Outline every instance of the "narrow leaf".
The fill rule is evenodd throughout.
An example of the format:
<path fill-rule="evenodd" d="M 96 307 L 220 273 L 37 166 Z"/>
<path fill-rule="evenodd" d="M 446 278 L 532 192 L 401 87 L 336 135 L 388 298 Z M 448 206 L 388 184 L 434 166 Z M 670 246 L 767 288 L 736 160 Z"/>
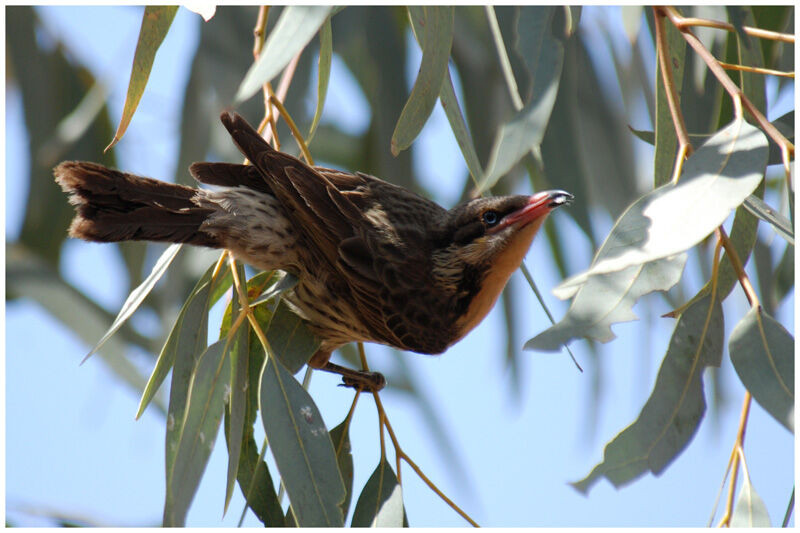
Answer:
<path fill-rule="evenodd" d="M 210 345 L 200 358 L 190 383 L 184 418 L 180 424 L 177 439 L 170 444 L 176 447 L 172 469 L 167 471 L 166 498 L 163 521 L 165 526 L 183 526 L 189 507 L 194 496 L 214 445 L 224 408 L 225 397 L 229 388 L 230 376 L 230 360 L 224 356 L 224 339 Z"/>
<path fill-rule="evenodd" d="M 357 502 L 354 512 L 351 527 L 407 527 L 408 525 L 402 497 L 402 489 L 391 467 L 384 457 L 367 482 Z"/>
<path fill-rule="evenodd" d="M 533 151 L 537 160 L 541 160 L 539 151 L 556 97 L 563 63 L 564 49 L 562 42 L 552 34 L 552 21 L 556 8 L 548 6 L 528 6 L 521 8 L 518 33 L 519 42 L 516 48 L 528 67 L 533 80 L 530 96 L 522 100 L 528 102 L 513 118 L 501 126 L 495 140 L 485 174 L 478 187 L 479 191 L 485 191 L 490 188 L 518 162 L 527 153 Z"/>
<path fill-rule="evenodd" d="M 772 208 L 762 200 L 754 195 L 749 195 L 744 202 L 744 207 L 754 215 L 767 222 L 773 226 L 777 233 L 783 237 L 789 244 L 794 245 L 794 240 L 793 227 L 790 221 Z"/>
<path fill-rule="evenodd" d="M 439 96 L 442 84 L 448 71 L 448 65 L 453 38 L 454 16 L 454 7 L 424 6 L 422 10 L 425 18 L 417 22 L 424 28 L 422 41 L 422 62 L 410 96 L 401 113 L 392 136 L 391 145 L 392 154 L 396 156 L 403 150 L 407 149 L 418 135 L 430 115 Z"/>
<path fill-rule="evenodd" d="M 742 484 L 731 518 L 730 527 L 771 527 L 769 516 L 765 503 L 752 486 L 749 477 L 745 474 Z"/>
<path fill-rule="evenodd" d="M 268 328 L 265 332 L 274 353 L 285 367 L 293 374 L 298 372 L 318 349 L 321 341 L 309 331 L 307 325 L 298 315 L 291 311 L 286 303 L 281 301 L 272 315 Z"/>
<path fill-rule="evenodd" d="M 117 143 L 123 136 L 131 120 L 145 89 L 154 60 L 157 51 L 166 36 L 177 11 L 177 6 L 146 6 L 144 12 L 138 42 L 136 47 L 128 89 L 121 119 L 114 137 L 111 142 L 105 149 L 106 152 Z"/>
<path fill-rule="evenodd" d="M 177 355 L 187 353 L 193 358 L 202 353 L 207 345 L 207 335 L 206 330 L 208 310 L 215 301 L 212 297 L 212 275 L 216 265 L 211 265 L 195 286 L 182 308 L 157 360 L 154 368 L 142 394 L 136 418 L 140 417 L 175 363 Z M 219 277 L 213 285 L 215 289 L 230 283 L 230 274 Z M 172 405 L 173 388 L 171 392 L 170 405 Z M 185 381 L 188 387 L 188 374 Z"/>
<path fill-rule="evenodd" d="M 353 460 L 349 435 L 349 427 L 348 420 L 346 419 L 330 431 L 330 435 L 335 452 L 340 473 L 345 486 L 345 498 L 341 506 L 344 518 L 348 515 L 352 494 L 354 469 Z"/>
<path fill-rule="evenodd" d="M 439 98 L 464 159 L 470 173 L 475 183 L 484 174 L 461 109 L 458 102 L 452 80 L 448 68 L 440 89 Z M 417 13 L 422 11 L 422 6 L 408 6 L 409 14 L 413 32 L 418 42 L 424 37 L 421 21 L 424 15 Z"/>
<path fill-rule="evenodd" d="M 328 85 L 330 76 L 332 57 L 332 32 L 330 15 L 321 27 L 319 32 L 320 40 L 320 44 L 318 68 L 317 102 L 315 112 L 306 141 L 307 145 L 310 144 L 321 118 L 327 93 Z"/>
<path fill-rule="evenodd" d="M 573 339 L 583 337 L 606 343 L 616 338 L 610 327 L 614 323 L 629 321 L 637 319 L 632 309 L 639 298 L 654 291 L 667 291 L 680 280 L 687 257 L 686 253 L 677 256 L 663 259 L 641 265 L 632 266 L 624 270 L 590 277 L 586 283 L 580 286 L 565 316 L 557 323 L 528 341 L 523 348 L 529 350 L 556 351 Z M 601 255 L 608 249 L 602 246 L 597 255 Z"/>
<path fill-rule="evenodd" d="M 162 254 L 156 262 L 151 272 L 145 280 L 129 294 L 120 311 L 112 324 L 106 333 L 90 352 L 84 358 L 82 363 L 101 348 L 104 344 L 138 308 L 150 292 L 157 282 L 164 274 L 182 246 L 181 244 L 171 244 Z"/>
<path fill-rule="evenodd" d="M 330 437 L 318 409 L 310 396 L 283 366 L 269 358 L 264 366 L 260 386 L 260 407 L 265 431 L 275 460 L 291 504 L 294 516 L 299 526 L 328 527 L 343 527 L 344 519 L 340 505 L 345 497 L 345 490 Z"/>
<path fill-rule="evenodd" d="M 721 305 L 716 300 L 711 310 L 708 296 L 689 307 L 679 318 L 657 377 L 653 391 L 636 420 L 606 445 L 603 462 L 597 465 L 585 479 L 571 484 L 584 494 L 600 477 L 606 477 L 616 488 L 629 483 L 649 471 L 658 476 L 682 452 L 696 432 L 706 408 L 702 378 L 704 369 L 709 366 L 719 366 L 722 356 L 723 334 L 723 318 Z"/>
<path fill-rule="evenodd" d="M 666 88 L 664 84 L 660 61 L 656 61 L 655 127 L 654 178 L 654 187 L 660 187 L 670 182 L 675 164 L 675 155 L 678 145 L 678 141 L 669 107 Z M 667 60 L 672 71 L 673 79 L 678 88 L 682 87 L 686 53 L 686 42 L 681 33 L 671 24 L 664 24 L 665 38 L 669 53 Z M 677 103 L 680 107 L 680 90 Z"/>
<path fill-rule="evenodd" d="M 582 284 L 592 275 L 622 270 L 631 266 L 656 260 L 682 252 L 698 243 L 723 222 L 756 188 L 762 180 L 766 161 L 767 139 L 761 131 L 742 120 L 738 120 L 714 135 L 687 160 L 680 183 L 664 185 L 645 195 L 628 208 L 616 222 L 604 245 L 613 251 L 586 271 L 565 281 L 560 287 L 564 288 Z"/>
<path fill-rule="evenodd" d="M 760 405 L 788 430 L 794 432 L 794 338 L 783 326 L 758 307 L 750 310 L 734 329 L 730 336 L 729 347 L 731 360 L 742 382 Z"/>
<path fill-rule="evenodd" d="M 272 299 L 295 286 L 299 281 L 297 277 L 289 273 L 285 273 L 282 278 L 279 279 L 256 299 L 250 302 L 250 308 L 255 307 Z M 256 279 L 255 275 L 251 280 L 251 281 Z"/>
<path fill-rule="evenodd" d="M 265 43 L 259 59 L 250 67 L 239 87 L 235 98 L 236 102 L 241 102 L 251 97 L 266 83 L 270 82 L 309 42 L 327 19 L 333 6 L 317 6 L 295 5 L 285 7 Z"/>
<path fill-rule="evenodd" d="M 244 439 L 247 402 L 248 377 L 251 372 L 258 372 L 250 368 L 249 322 L 244 321 L 240 326 L 226 346 L 231 368 L 230 394 L 228 400 L 226 436 L 228 453 L 228 461 L 227 480 L 223 514 L 226 513 L 232 496 L 239 468 L 239 463 L 242 445 Z M 237 317 L 246 303 L 239 300 L 238 291 L 233 291 L 233 295 L 230 308 L 232 317 Z M 245 275 L 244 267 L 241 263 L 237 262 L 236 266 L 240 279 L 244 279 Z M 221 336 L 220 340 L 226 339 Z"/>

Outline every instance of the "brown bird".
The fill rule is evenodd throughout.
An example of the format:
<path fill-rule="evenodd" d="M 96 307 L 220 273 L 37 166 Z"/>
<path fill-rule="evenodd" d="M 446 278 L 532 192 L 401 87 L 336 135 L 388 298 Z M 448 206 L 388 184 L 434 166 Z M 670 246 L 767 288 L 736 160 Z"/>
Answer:
<path fill-rule="evenodd" d="M 222 187 L 214 191 L 168 183 L 117 171 L 91 162 L 63 162 L 55 168 L 55 178 L 78 210 L 69 230 L 71 237 L 100 242 L 139 240 L 184 243 L 231 250 L 238 259 L 264 270 L 280 269 L 294 274 L 300 281 L 284 298 L 323 343 L 308 365 L 341 374 L 346 385 L 379 389 L 385 384 L 382 375 L 343 368 L 328 361 L 333 350 L 352 341 L 374 342 L 425 354 L 440 354 L 471 331 L 488 314 L 513 271 L 519 266 L 541 224 L 552 210 L 573 200 L 569 193 L 557 190 L 534 194 L 474 199 L 449 210 L 406 189 L 368 175 L 310 166 L 271 147 L 240 115 L 223 113 L 220 119 L 251 165 L 205 162 L 191 164 L 189 171 L 198 182 Z"/>

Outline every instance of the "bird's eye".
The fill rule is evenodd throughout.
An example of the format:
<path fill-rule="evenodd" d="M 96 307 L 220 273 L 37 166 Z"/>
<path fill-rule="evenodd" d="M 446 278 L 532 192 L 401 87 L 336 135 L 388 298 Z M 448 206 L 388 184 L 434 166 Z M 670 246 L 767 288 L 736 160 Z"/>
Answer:
<path fill-rule="evenodd" d="M 489 227 L 491 227 L 495 225 L 499 222 L 500 218 L 497 212 L 492 210 L 488 210 L 483 213 L 482 218 L 485 224 Z"/>

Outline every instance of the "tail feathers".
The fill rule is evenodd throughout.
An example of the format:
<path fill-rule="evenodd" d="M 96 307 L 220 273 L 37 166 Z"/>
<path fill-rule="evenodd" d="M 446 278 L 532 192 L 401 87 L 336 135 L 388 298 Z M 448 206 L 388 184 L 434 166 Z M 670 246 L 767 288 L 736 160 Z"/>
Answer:
<path fill-rule="evenodd" d="M 210 207 L 204 207 L 196 203 L 197 190 L 185 186 L 172 184 L 117 171 L 94 163 L 69 161 L 59 164 L 54 171 L 56 181 L 70 196 L 70 202 L 76 206 L 77 213 L 68 232 L 73 237 L 99 242 L 115 242 L 131 240 L 141 240 L 195 244 L 213 247 L 221 247 L 216 238 L 200 230 L 202 223 L 215 211 Z"/>
<path fill-rule="evenodd" d="M 273 194 L 266 181 L 256 167 L 252 165 L 246 165 L 229 163 L 211 162 L 195 162 L 189 168 L 190 172 L 195 179 L 200 182 L 205 184 L 229 187 L 233 187 L 242 186 L 272 195 Z"/>

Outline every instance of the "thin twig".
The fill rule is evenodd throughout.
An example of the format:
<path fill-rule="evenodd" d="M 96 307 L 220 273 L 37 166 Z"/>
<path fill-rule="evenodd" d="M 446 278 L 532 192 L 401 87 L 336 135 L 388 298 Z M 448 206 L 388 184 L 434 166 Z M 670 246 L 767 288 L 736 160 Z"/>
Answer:
<path fill-rule="evenodd" d="M 667 57 L 668 47 L 663 20 L 664 16 L 658 9 L 654 7 L 654 15 L 657 45 L 657 55 L 669 108 L 679 144 L 677 158 L 672 179 L 673 183 L 677 182 L 684 158 L 689 156 L 692 151 L 691 143 L 679 105 L 676 85 L 674 81 L 671 64 Z"/>
<path fill-rule="evenodd" d="M 753 117 L 760 127 L 780 146 L 787 149 L 792 157 L 794 152 L 794 145 L 770 123 L 757 107 L 749 101 L 740 89 L 727 74 L 717 61 L 690 29 L 690 27 L 683 24 L 684 19 L 674 7 L 654 7 L 657 13 L 663 13 L 681 32 L 687 42 L 703 60 L 727 92 L 733 97 L 739 96 L 744 107 Z"/>
<path fill-rule="evenodd" d="M 308 165 L 314 166 L 313 160 L 303 137 L 290 115 L 279 99 L 274 94 L 269 98 L 269 103 L 277 108 L 280 114 L 290 129 Z"/>
<path fill-rule="evenodd" d="M 676 25 L 681 31 L 683 27 L 699 26 L 725 30 L 732 32 L 736 31 L 736 27 L 729 23 L 707 19 L 688 17 L 682 17 L 680 25 Z M 743 26 L 742 30 L 747 34 L 754 37 L 791 43 L 795 43 L 795 36 L 792 34 L 781 33 L 747 26 Z"/>
<path fill-rule="evenodd" d="M 789 72 L 757 67 L 753 67 L 744 65 L 734 64 L 718 61 L 718 62 L 725 70 L 731 70 L 755 73 L 757 74 L 772 75 L 781 77 L 785 77 L 793 79 L 795 78 L 794 72 Z"/>

